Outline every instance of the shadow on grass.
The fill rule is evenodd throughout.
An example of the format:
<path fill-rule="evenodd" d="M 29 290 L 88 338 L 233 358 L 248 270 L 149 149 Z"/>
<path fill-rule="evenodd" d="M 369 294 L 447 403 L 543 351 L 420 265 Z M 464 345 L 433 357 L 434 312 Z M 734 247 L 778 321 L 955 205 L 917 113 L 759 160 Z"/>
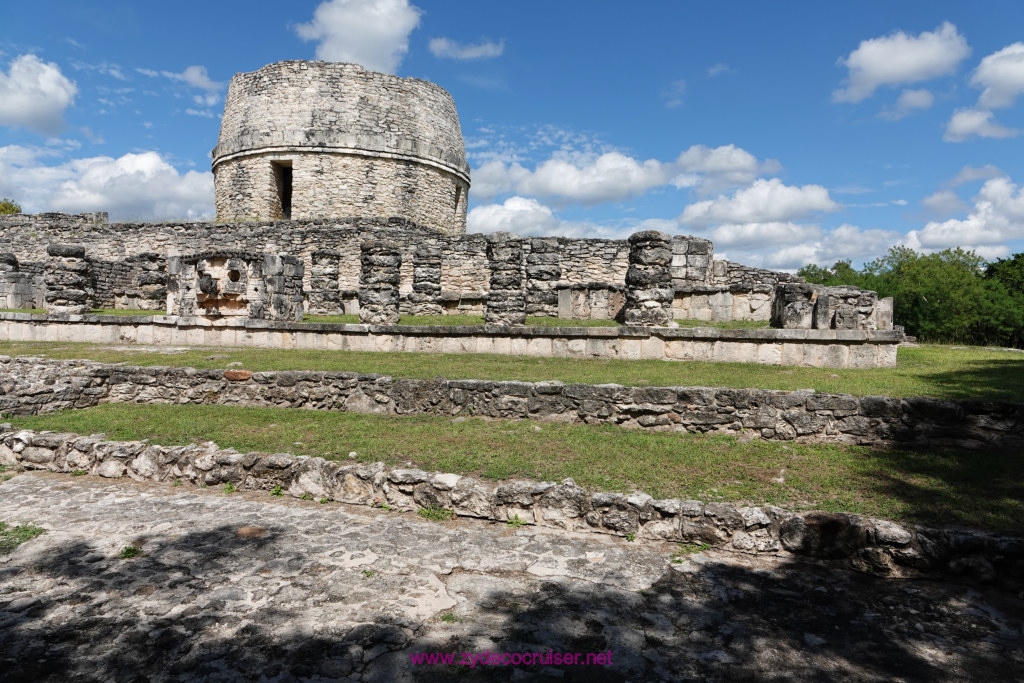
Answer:
<path fill-rule="evenodd" d="M 999 449 L 989 448 L 978 450 L 892 447 L 872 450 L 872 464 L 863 473 L 860 495 L 864 497 L 876 496 L 891 502 L 883 504 L 882 516 L 935 527 L 956 526 L 988 529 L 1011 535 L 1024 533 L 1024 455 L 1017 449 Z"/>
<path fill-rule="evenodd" d="M 997 402 L 1024 403 L 1024 353 L 1020 353 L 1019 358 L 1015 358 L 964 361 L 954 369 L 936 372 L 922 369 L 920 376 L 924 380 L 936 388 L 930 394 L 954 397 L 964 397 L 976 400 Z"/>
<path fill-rule="evenodd" d="M 784 679 L 789 680 L 1008 680 L 1019 673 L 1020 642 L 985 610 L 985 599 L 1007 610 L 1018 603 L 1008 595 L 985 598 L 960 586 L 926 583 L 907 590 L 903 583 L 795 562 L 759 569 L 692 559 L 669 568 L 648 590 L 636 592 L 584 581 L 547 580 L 534 576 L 455 572 L 445 580 L 448 591 L 478 606 L 459 627 L 366 613 L 363 623 L 331 622 L 329 609 L 314 609 L 325 597 L 317 559 L 272 532 L 263 538 L 240 538 L 232 525 L 180 535 L 130 562 L 101 554 L 88 542 L 72 542 L 16 558 L 0 570 L 0 578 L 9 581 L 24 570 L 73 588 L 62 601 L 42 592 L 33 602 L 0 607 L 0 663 L 6 681 L 366 680 L 375 681 L 522 680 L 552 676 L 567 681 Z M 544 667 L 477 666 L 410 665 L 410 652 L 485 652 L 611 652 L 612 666 Z M 260 593 L 257 566 L 273 566 L 294 577 L 278 595 L 291 594 L 286 601 Z M 264 607 L 241 611 L 236 594 L 249 590 L 259 599 L 270 597 Z M 252 566 L 241 585 L 225 584 L 223 576 Z M 928 649 L 948 652 L 939 658 L 922 654 Z M 965 602 L 979 607 L 964 612 Z"/>

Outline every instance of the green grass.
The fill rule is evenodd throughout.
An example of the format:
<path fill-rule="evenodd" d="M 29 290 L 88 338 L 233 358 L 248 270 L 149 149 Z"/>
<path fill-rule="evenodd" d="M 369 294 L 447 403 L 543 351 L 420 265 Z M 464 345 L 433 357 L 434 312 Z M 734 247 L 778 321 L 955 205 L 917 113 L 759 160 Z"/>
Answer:
<path fill-rule="evenodd" d="M 734 363 L 711 363 L 646 360 L 614 360 L 462 354 L 329 352 L 311 350 L 191 348 L 180 354 L 153 353 L 157 348 L 140 346 L 129 349 L 99 345 L 39 342 L 0 342 L 0 354 L 38 356 L 60 359 L 86 358 L 104 362 L 151 366 L 222 368 L 235 361 L 251 371 L 307 370 L 379 373 L 406 378 L 480 379 L 534 381 L 559 380 L 568 383 L 615 383 L 631 386 L 704 386 L 794 390 L 808 388 L 821 392 L 904 397 L 915 396 L 1012 402 L 1024 402 L 1024 353 L 983 348 L 930 345 L 899 348 L 897 368 L 859 369 L 808 368 Z"/>
<path fill-rule="evenodd" d="M 526 478 L 555 481 L 570 477 L 587 488 L 627 492 L 642 490 L 654 496 L 777 505 L 790 509 L 845 511 L 910 522 L 964 525 L 1002 530 L 1024 530 L 1024 457 L 1019 453 L 940 451 L 919 452 L 849 446 L 752 441 L 744 443 L 735 437 L 640 431 L 617 427 L 474 419 L 458 422 L 435 416 L 390 417 L 328 412 L 210 406 L 109 404 L 51 416 L 10 418 L 16 428 L 105 434 L 116 440 L 150 439 L 154 444 L 179 445 L 207 439 L 242 452 L 290 452 L 349 462 L 348 452 L 357 451 L 356 461 L 383 461 L 397 466 L 409 462 L 424 469 L 475 475 L 491 479 Z"/>
<path fill-rule="evenodd" d="M 29 524 L 23 524 L 18 526 L 10 527 L 7 523 L 0 521 L 0 555 L 8 554 L 24 543 L 46 532 L 46 529 Z"/>
<path fill-rule="evenodd" d="M 0 313 L 17 313 L 40 314 L 44 314 L 47 312 L 43 309 L 16 309 L 0 308 Z"/>
<path fill-rule="evenodd" d="M 132 559 L 144 555 L 140 546 L 130 545 L 125 547 L 120 551 L 119 556 L 122 559 Z"/>
<path fill-rule="evenodd" d="M 453 519 L 454 515 L 453 511 L 443 508 L 430 507 L 418 509 L 417 513 L 419 516 L 429 520 L 443 522 L 449 521 Z"/>

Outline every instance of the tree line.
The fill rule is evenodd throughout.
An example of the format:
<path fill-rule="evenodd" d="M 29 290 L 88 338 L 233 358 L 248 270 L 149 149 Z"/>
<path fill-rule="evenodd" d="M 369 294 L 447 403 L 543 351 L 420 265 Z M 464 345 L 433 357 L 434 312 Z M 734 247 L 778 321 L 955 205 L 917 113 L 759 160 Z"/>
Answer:
<path fill-rule="evenodd" d="M 830 286 L 847 285 L 877 291 L 880 298 L 894 297 L 894 323 L 904 326 L 907 333 L 924 341 L 964 344 L 1010 346 L 1024 349 L 1024 253 L 1018 253 L 1008 258 L 987 262 L 972 251 L 955 248 L 929 254 L 920 254 L 908 247 L 892 247 L 883 257 L 865 264 L 861 270 L 854 269 L 849 260 L 836 262 L 830 269 L 809 263 L 797 272 L 809 282 Z"/>

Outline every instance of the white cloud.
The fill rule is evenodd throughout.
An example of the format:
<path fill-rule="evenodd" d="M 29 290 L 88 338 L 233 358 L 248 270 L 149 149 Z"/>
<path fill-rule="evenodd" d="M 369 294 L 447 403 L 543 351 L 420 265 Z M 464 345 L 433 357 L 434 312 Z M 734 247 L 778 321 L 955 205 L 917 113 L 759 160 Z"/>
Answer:
<path fill-rule="evenodd" d="M 1002 171 L 997 167 L 991 164 L 980 167 L 973 167 L 966 165 L 951 179 L 946 184 L 947 187 L 957 187 L 961 185 L 981 179 L 985 179 L 1001 175 Z"/>
<path fill-rule="evenodd" d="M 494 42 L 486 39 L 476 44 L 461 44 L 445 37 L 430 39 L 429 50 L 435 57 L 462 60 L 472 60 L 492 58 L 503 55 L 505 44 L 504 40 Z"/>
<path fill-rule="evenodd" d="M 768 267 L 794 271 L 809 263 L 825 266 L 830 266 L 838 261 L 847 259 L 857 261 L 880 254 L 898 242 L 900 236 L 898 232 L 874 229 L 862 230 L 858 227 L 848 224 L 843 224 L 815 240 L 785 247 L 767 255 L 763 262 Z"/>
<path fill-rule="evenodd" d="M 641 162 L 618 152 L 609 152 L 583 162 L 560 159 L 550 159 L 541 164 L 528 176 L 522 178 L 515 186 L 522 193 L 555 198 L 559 201 L 592 204 L 615 201 L 642 194 L 652 188 L 667 183 L 669 175 L 664 164 L 652 159 Z"/>
<path fill-rule="evenodd" d="M 212 112 L 205 109 L 201 110 L 197 110 L 192 108 L 186 108 L 184 113 L 191 116 L 195 116 L 209 118 L 216 118 L 216 115 Z"/>
<path fill-rule="evenodd" d="M 716 199 L 697 202 L 686 207 L 678 219 L 680 223 L 699 227 L 715 224 L 773 223 L 793 220 L 815 212 L 837 210 L 840 206 L 830 198 L 826 189 L 820 185 L 786 186 L 777 177 L 769 180 L 758 179 L 749 187 L 736 191 L 732 197 L 720 196 Z"/>
<path fill-rule="evenodd" d="M 928 222 L 922 230 L 908 232 L 908 244 L 931 250 L 970 245 L 998 245 L 1011 240 L 1024 239 L 1024 187 L 1019 188 L 1007 177 L 989 179 L 981 189 L 967 218 Z"/>
<path fill-rule="evenodd" d="M 978 106 L 988 109 L 1009 107 L 1019 95 L 1024 94 L 1024 43 L 1017 42 L 983 58 L 971 78 L 971 84 L 984 89 L 979 97 Z"/>
<path fill-rule="evenodd" d="M 973 137 L 996 138 L 1003 138 L 1014 137 L 1019 134 L 1019 130 L 1006 127 L 995 122 L 991 111 L 969 108 L 956 111 L 948 123 L 943 139 L 948 142 L 962 142 Z"/>
<path fill-rule="evenodd" d="M 203 90 L 212 93 L 219 91 L 225 85 L 221 82 L 216 82 L 210 79 L 206 67 L 199 65 L 188 66 L 182 73 L 177 73 L 166 71 L 161 71 L 162 75 L 173 80 L 181 81 L 195 88 Z M 147 73 L 146 71 L 140 70 L 140 72 Z"/>
<path fill-rule="evenodd" d="M 727 63 L 721 62 L 715 64 L 707 69 L 706 74 L 709 78 L 724 74 L 728 74 L 735 73 L 735 70 L 730 67 Z"/>
<path fill-rule="evenodd" d="M 191 171 L 181 174 L 156 152 L 148 151 L 114 158 L 104 156 L 71 160 L 55 165 L 45 165 L 39 162 L 44 153 L 26 153 L 24 148 L 0 147 L 0 196 L 9 196 L 19 201 L 27 212 L 56 211 L 78 212 L 85 211 L 109 211 L 114 218 L 130 219 L 193 218 L 213 216 L 213 173 Z"/>
<path fill-rule="evenodd" d="M 714 148 L 698 145 L 691 146 L 676 159 L 676 170 L 680 173 L 671 181 L 677 188 L 694 187 L 703 194 L 717 193 L 733 187 L 749 184 L 759 175 L 766 173 L 774 173 L 781 169 L 781 164 L 772 158 L 760 164 L 754 155 L 743 149 L 731 144 Z"/>
<path fill-rule="evenodd" d="M 953 190 L 940 190 L 925 198 L 921 202 L 928 210 L 934 214 L 942 216 L 950 215 L 956 213 L 966 210 L 967 206 Z"/>
<path fill-rule="evenodd" d="M 77 89 L 76 84 L 64 76 L 57 64 L 44 62 L 34 55 L 26 54 L 14 59 L 7 74 L 0 70 L 0 125 L 17 127 L 22 126 L 43 134 L 52 135 L 64 128 L 63 112 L 73 104 Z"/>
<path fill-rule="evenodd" d="M 317 6 L 312 22 L 296 25 L 294 29 L 299 38 L 305 41 L 317 41 L 316 58 L 329 61 L 355 62 L 371 70 L 394 73 L 408 50 L 408 37 L 420 22 L 420 10 L 405 0 L 329 0 Z"/>
<path fill-rule="evenodd" d="M 919 110 L 929 109 L 934 104 L 934 96 L 926 89 L 905 89 L 901 94 L 894 107 L 884 109 L 878 116 L 891 120 L 899 120 Z"/>
<path fill-rule="evenodd" d="M 518 163 L 507 164 L 498 160 L 491 160 L 472 170 L 472 191 L 474 198 L 488 200 L 500 194 L 514 190 L 517 183 L 528 176 L 530 172 Z"/>
<path fill-rule="evenodd" d="M 748 248 L 762 248 L 775 245 L 803 243 L 821 236 L 821 230 L 819 226 L 783 221 L 771 221 L 720 225 L 710 232 L 710 238 L 716 246 L 728 247 L 741 249 Z"/>
<path fill-rule="evenodd" d="M 928 80 L 952 73 L 963 59 L 970 54 L 971 49 L 952 23 L 945 22 L 934 31 L 912 36 L 900 31 L 887 36 L 862 41 L 858 47 L 845 58 L 840 58 L 837 63 L 848 68 L 848 75 L 844 87 L 833 92 L 833 102 L 859 102 L 871 96 L 879 86 L 896 86 Z"/>
<path fill-rule="evenodd" d="M 490 233 L 495 232 L 509 232 L 524 236 L 612 237 L 624 237 L 616 231 L 588 222 L 569 221 L 556 217 L 551 208 L 542 204 L 535 199 L 514 196 L 499 204 L 492 204 L 476 207 L 470 211 L 467 217 L 467 231 L 472 232 Z"/>
<path fill-rule="evenodd" d="M 666 100 L 666 107 L 671 108 L 675 108 L 681 106 L 686 90 L 686 83 L 684 79 L 680 79 L 672 82 L 664 88 L 661 94 L 662 98 Z"/>

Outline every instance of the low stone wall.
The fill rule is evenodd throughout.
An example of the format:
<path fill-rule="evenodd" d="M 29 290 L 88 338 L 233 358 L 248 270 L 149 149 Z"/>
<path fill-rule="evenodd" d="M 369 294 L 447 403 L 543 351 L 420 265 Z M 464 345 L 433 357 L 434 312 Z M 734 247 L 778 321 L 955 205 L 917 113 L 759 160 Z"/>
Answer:
<path fill-rule="evenodd" d="M 240 453 L 211 446 L 164 447 L 143 442 L 119 442 L 68 433 L 14 431 L 9 424 L 0 424 L 0 464 L 60 472 L 82 472 L 108 478 L 130 477 L 134 480 L 212 486 L 230 483 L 238 489 L 270 492 L 276 489 L 291 496 L 363 505 L 386 505 L 405 510 L 420 508 L 449 510 L 460 516 L 641 538 L 706 544 L 751 553 L 791 554 L 845 562 L 863 570 L 903 577 L 936 570 L 988 580 L 1000 576 L 1020 576 L 1024 568 L 1024 539 L 987 534 L 982 532 L 911 527 L 851 514 L 816 512 L 791 513 L 774 506 L 750 507 L 676 499 L 655 500 L 647 494 L 591 493 L 568 478 L 560 482 L 513 481 L 496 484 L 454 474 L 390 467 L 380 462 L 368 464 L 326 461 L 320 458 L 286 454 Z"/>
<path fill-rule="evenodd" d="M 660 431 L 736 434 L 747 432 L 764 439 L 869 444 L 901 443 L 921 447 L 1024 447 L 1024 404 L 831 394 L 797 391 L 694 387 L 638 387 L 537 382 L 393 378 L 389 376 L 348 372 L 199 370 L 189 368 L 135 367 L 90 362 L 0 358 L 0 416 L 38 414 L 89 407 L 104 403 L 191 404 L 279 407 L 395 415 L 427 414 L 541 420 L 571 423 L 606 424 Z"/>
<path fill-rule="evenodd" d="M 225 346 L 329 350 L 507 354 L 553 357 L 639 359 L 751 363 L 815 367 L 848 368 L 895 367 L 897 347 L 904 335 L 894 331 L 774 329 L 732 330 L 711 328 L 597 327 L 398 326 L 295 323 L 276 321 L 224 319 L 211 321 L 195 317 L 82 315 L 51 317 L 21 313 L 0 313 L 0 340 L 152 344 L 186 346 Z"/>

